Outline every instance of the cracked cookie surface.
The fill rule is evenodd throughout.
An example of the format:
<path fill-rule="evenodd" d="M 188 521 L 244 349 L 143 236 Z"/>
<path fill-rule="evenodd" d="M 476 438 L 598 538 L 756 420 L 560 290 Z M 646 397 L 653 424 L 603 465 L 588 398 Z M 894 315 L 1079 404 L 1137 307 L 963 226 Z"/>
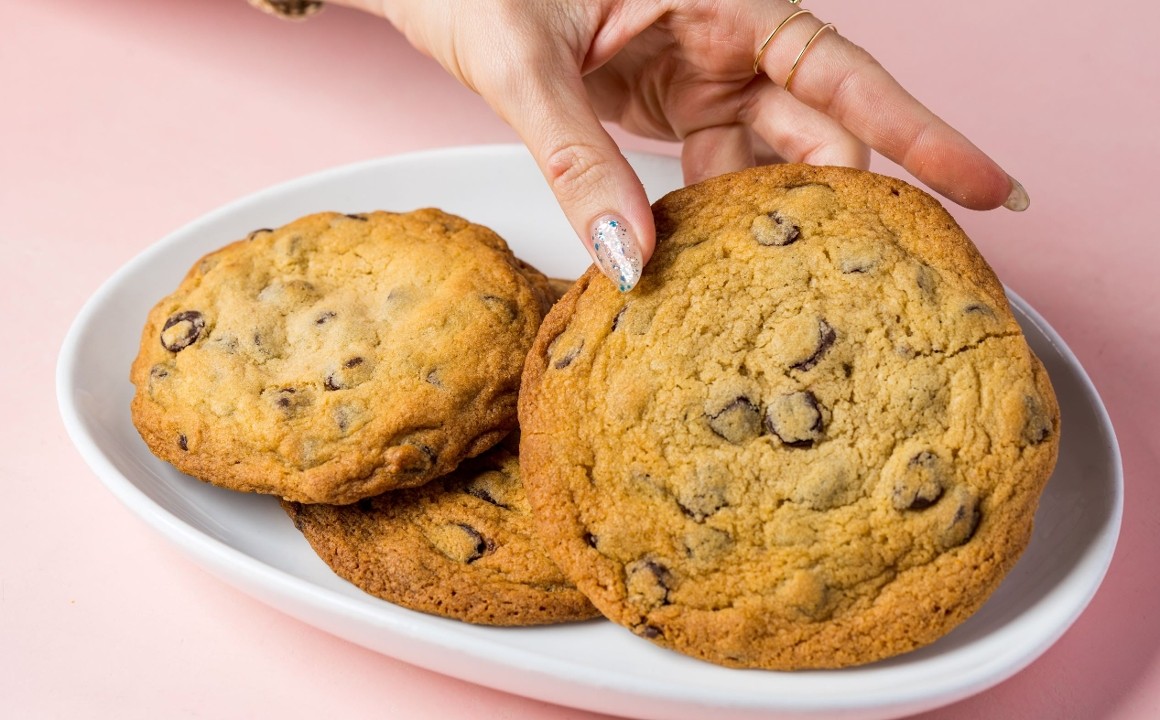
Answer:
<path fill-rule="evenodd" d="M 479 624 L 510 626 L 549 624 L 597 617 L 597 611 L 549 559 L 534 538 L 530 509 L 521 481 L 514 439 L 462 464 L 458 469 L 419 488 L 399 490 L 344 506 L 283 502 L 284 509 L 318 554 L 337 574 L 370 594 L 415 610 Z"/>
<path fill-rule="evenodd" d="M 779 669 L 842 667 L 880 660 L 931 643 L 973 613 L 997 586 L 1029 541 L 1035 509 L 1058 453 L 1059 412 L 1048 377 L 1022 336 L 999 281 L 955 222 L 934 199 L 898 180 L 853 170 L 789 165 L 752 169 L 676 191 L 654 205 L 659 247 L 634 292 L 622 294 L 592 270 L 549 313 L 528 358 L 520 401 L 523 472 L 542 538 L 556 562 L 606 616 L 659 644 L 722 665 Z"/>
<path fill-rule="evenodd" d="M 153 453 L 185 473 L 230 489 L 267 493 L 302 502 L 348 503 L 397 487 L 416 486 L 454 469 L 461 460 L 490 448 L 516 426 L 516 397 L 523 360 L 551 298 L 546 277 L 513 256 L 502 239 L 488 229 L 432 208 L 409 213 L 313 214 L 277 229 L 262 229 L 197 261 L 173 294 L 159 302 L 149 314 L 130 377 L 137 389 L 131 408 L 134 423 Z"/>

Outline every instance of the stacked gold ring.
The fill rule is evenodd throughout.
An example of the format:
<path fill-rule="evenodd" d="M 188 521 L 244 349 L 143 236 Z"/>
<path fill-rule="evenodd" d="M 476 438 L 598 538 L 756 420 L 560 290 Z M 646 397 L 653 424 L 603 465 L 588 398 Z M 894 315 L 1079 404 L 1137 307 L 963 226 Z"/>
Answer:
<path fill-rule="evenodd" d="M 761 60 L 777 35 L 793 20 L 803 15 L 814 15 L 811 11 L 803 8 L 792 13 L 779 23 L 761 44 L 757 51 L 752 67 L 755 75 L 760 74 L 760 64 Z M 802 60 L 811 47 L 826 30 L 832 30 L 836 32 L 835 26 L 831 23 L 825 23 L 815 31 L 797 55 L 782 86 L 788 91 L 792 80 L 795 75 Z M 802 0 L 789 0 L 790 3 L 795 5 Z"/>

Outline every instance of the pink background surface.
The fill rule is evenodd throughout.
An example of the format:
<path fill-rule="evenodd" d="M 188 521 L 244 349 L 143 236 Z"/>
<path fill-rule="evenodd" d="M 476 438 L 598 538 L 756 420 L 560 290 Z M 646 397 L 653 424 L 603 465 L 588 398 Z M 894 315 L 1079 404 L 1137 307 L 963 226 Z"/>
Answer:
<path fill-rule="evenodd" d="M 0 472 L 5 510 L 0 526 L 0 714 L 9 717 L 445 717 L 577 719 L 597 716 L 472 686 L 373 653 L 290 619 L 207 575 L 116 502 L 72 448 L 58 415 L 52 376 L 61 339 L 85 299 L 118 267 L 170 231 L 230 200 L 275 183 L 342 163 L 433 147 L 515 140 L 484 104 L 411 49 L 389 25 L 337 7 L 302 25 L 277 22 L 234 0 L 2 0 L 0 6 L 0 367 Z M 911 91 L 988 151 L 1029 189 L 1033 208 L 1023 215 L 952 210 L 1006 283 L 1036 307 L 1070 344 L 1102 393 L 1119 435 L 1125 465 L 1127 502 L 1120 545 L 1104 585 L 1085 614 L 1053 648 L 1021 674 L 981 695 L 929 714 L 925 718 L 1095 718 L 1122 720 L 1160 717 L 1160 512 L 1160 485 L 1156 481 L 1160 419 L 1160 304 L 1154 168 L 1160 165 L 1160 53 L 1150 33 L 1160 26 L 1160 4 L 1136 0 L 1107 8 L 1073 0 L 1032 0 L 995 6 L 963 2 L 842 3 L 817 0 L 809 6 L 880 58 Z M 626 148 L 657 147 L 626 139 Z"/>

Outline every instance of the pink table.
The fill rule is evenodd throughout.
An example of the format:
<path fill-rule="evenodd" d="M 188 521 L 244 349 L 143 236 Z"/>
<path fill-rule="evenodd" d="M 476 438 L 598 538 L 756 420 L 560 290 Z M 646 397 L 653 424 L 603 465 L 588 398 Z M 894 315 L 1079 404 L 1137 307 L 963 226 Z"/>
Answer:
<path fill-rule="evenodd" d="M 90 293 L 119 266 L 169 231 L 221 204 L 268 185 L 337 164 L 431 147 L 515 140 L 511 131 L 384 23 L 334 8 L 305 25 L 283 24 L 249 9 L 241 0 L 58 0 L 0 3 L 0 310 L 2 321 L 0 469 L 6 510 L 0 526 L 0 713 L 7 717 L 460 717 L 582 718 L 594 716 L 484 689 L 385 658 L 291 620 L 205 574 L 138 521 L 104 489 L 65 437 L 52 388 L 56 353 L 69 323 Z M 1151 34 L 1160 24 L 1160 4 L 1139 0 L 1104 8 L 1075 0 L 1038 0 L 1000 5 L 895 0 L 888 4 L 814 1 L 810 6 L 874 53 L 916 94 L 999 159 L 1028 189 L 1034 202 L 1028 214 L 954 212 L 1004 279 L 1058 328 L 1087 368 L 1109 407 L 1124 453 L 1128 500 L 1119 550 L 1103 587 L 1088 610 L 1055 647 L 1025 671 L 985 694 L 930 714 L 928 718 L 1160 718 L 1159 487 L 1155 480 L 1160 452 L 1160 290 L 1160 246 L 1150 212 L 1158 208 L 1151 173 L 1160 163 L 1160 55 Z M 626 139 L 628 148 L 655 149 L 660 146 Z"/>

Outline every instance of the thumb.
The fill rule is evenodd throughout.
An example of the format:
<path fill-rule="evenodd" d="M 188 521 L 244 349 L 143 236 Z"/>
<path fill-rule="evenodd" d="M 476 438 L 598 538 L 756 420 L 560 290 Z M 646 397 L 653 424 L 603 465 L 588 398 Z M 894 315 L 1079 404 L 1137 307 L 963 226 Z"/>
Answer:
<path fill-rule="evenodd" d="M 630 290 L 638 283 L 644 265 L 651 256 L 655 245 L 655 230 L 651 209 L 642 183 L 596 115 L 579 74 L 569 78 L 546 78 L 538 73 L 529 73 L 519 92 L 507 93 L 494 106 L 519 134 L 529 149 L 571 225 L 581 239 L 598 268 L 624 293 Z"/>

